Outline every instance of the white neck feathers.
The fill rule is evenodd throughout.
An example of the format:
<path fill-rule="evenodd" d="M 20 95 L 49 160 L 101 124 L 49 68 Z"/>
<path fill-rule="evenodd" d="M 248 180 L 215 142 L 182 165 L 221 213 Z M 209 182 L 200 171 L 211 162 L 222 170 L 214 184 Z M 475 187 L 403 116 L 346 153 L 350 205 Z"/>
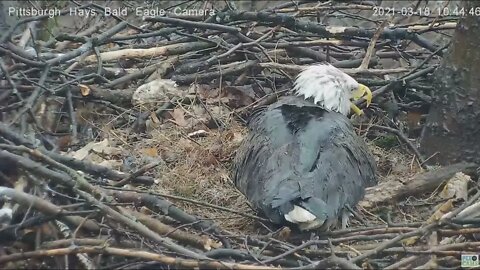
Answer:
<path fill-rule="evenodd" d="M 351 91 L 358 88 L 358 84 L 353 78 L 329 64 L 321 64 L 308 67 L 298 75 L 295 81 L 293 90 L 295 91 L 298 96 L 304 95 L 305 99 L 312 98 L 314 103 L 328 110 L 337 112 L 346 115 L 350 112 L 350 105 Z"/>

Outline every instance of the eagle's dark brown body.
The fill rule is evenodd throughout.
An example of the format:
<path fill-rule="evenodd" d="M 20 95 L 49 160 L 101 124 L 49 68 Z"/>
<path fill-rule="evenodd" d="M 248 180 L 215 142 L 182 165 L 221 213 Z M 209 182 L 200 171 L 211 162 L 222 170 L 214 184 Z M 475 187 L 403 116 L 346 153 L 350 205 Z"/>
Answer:
<path fill-rule="evenodd" d="M 348 118 L 338 112 L 330 112 L 300 97 L 289 96 L 281 99 L 276 103 L 253 115 L 249 123 L 249 133 L 237 152 L 233 177 L 237 188 L 246 196 L 253 206 L 275 223 L 286 224 L 285 215 L 291 211 L 296 204 L 314 214 L 322 227 L 326 229 L 336 223 L 346 205 L 354 207 L 364 195 L 366 188 L 377 183 L 375 162 L 363 140 L 355 134 L 353 127 Z"/>

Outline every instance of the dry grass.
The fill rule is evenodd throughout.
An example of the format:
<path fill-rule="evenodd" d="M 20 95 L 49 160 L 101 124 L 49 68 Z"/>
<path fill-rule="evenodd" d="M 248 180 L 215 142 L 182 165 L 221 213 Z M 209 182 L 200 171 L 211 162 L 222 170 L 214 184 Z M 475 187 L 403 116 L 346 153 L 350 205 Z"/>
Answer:
<path fill-rule="evenodd" d="M 146 174 L 156 177 L 156 185 L 149 187 L 149 191 L 157 193 L 177 196 L 231 209 L 236 212 L 255 215 L 254 211 L 250 208 L 242 194 L 236 190 L 230 177 L 231 163 L 235 151 L 246 132 L 246 128 L 241 124 L 233 119 L 229 111 L 224 108 L 220 109 L 216 106 L 209 106 L 210 113 L 196 105 L 181 108 L 188 124 L 184 126 L 180 126 L 175 123 L 175 118 L 171 116 L 172 111 L 165 113 L 166 119 L 163 123 L 155 125 L 151 124 L 147 136 L 141 138 L 125 129 L 109 130 L 109 137 L 124 149 L 121 159 L 130 161 L 130 170 L 133 171 L 147 164 L 159 159 L 163 160 L 162 164 Z M 193 203 L 180 200 L 170 199 L 178 206 L 187 212 L 206 219 L 213 219 L 223 228 L 232 232 L 249 231 L 253 229 L 252 219 L 239 215 Z M 226 127 L 222 129 L 210 129 L 205 125 L 207 116 L 211 114 Z M 196 130 L 206 130 L 209 134 L 204 137 L 191 138 L 186 135 Z"/>
<path fill-rule="evenodd" d="M 173 195 L 231 209 L 236 212 L 255 215 L 254 211 L 250 208 L 242 194 L 236 190 L 230 177 L 231 163 L 236 149 L 247 132 L 246 127 L 234 119 L 230 110 L 224 107 L 213 105 L 202 106 L 198 105 L 180 107 L 185 119 L 184 125 L 180 126 L 175 123 L 179 115 L 172 117 L 172 111 L 166 113 L 162 123 L 151 124 L 147 136 L 141 137 L 126 129 L 111 129 L 107 131 L 109 139 L 123 148 L 122 159 L 129 160 L 130 166 L 123 166 L 123 170 L 134 171 L 140 167 L 159 159 L 165 162 L 148 173 L 157 179 L 155 186 L 147 187 L 149 191 L 161 194 Z M 376 159 L 381 182 L 393 179 L 404 179 L 412 176 L 420 171 L 418 164 L 414 162 L 413 156 L 407 153 L 400 145 L 387 150 L 375 145 L 372 141 L 368 141 L 368 145 Z M 382 224 L 387 212 L 395 213 L 391 215 L 393 222 L 411 222 L 423 220 L 432 212 L 431 203 L 436 200 L 434 196 L 423 198 L 407 198 L 404 202 L 391 204 L 364 214 L 371 223 Z M 259 229 L 259 223 L 253 219 L 232 213 L 198 204 L 174 199 L 170 200 L 189 213 L 207 219 L 212 219 L 223 228 L 229 231 L 239 233 L 252 233 Z M 223 123 L 224 129 L 207 129 L 206 124 L 210 115 Z M 197 138 L 189 138 L 186 134 L 201 129 L 208 131 L 208 136 Z M 352 226 L 358 225 L 355 221 Z"/>

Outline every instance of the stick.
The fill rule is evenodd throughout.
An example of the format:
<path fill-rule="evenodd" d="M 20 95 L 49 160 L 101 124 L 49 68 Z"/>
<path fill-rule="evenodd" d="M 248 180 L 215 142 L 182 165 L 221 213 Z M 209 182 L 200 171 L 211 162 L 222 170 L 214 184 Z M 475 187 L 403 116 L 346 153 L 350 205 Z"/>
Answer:
<path fill-rule="evenodd" d="M 403 142 L 407 144 L 407 145 L 417 158 L 420 164 L 423 168 L 426 168 L 426 165 L 424 164 L 425 160 L 418 150 L 408 138 L 399 130 L 394 128 L 372 124 L 372 125 L 369 126 L 372 128 L 377 129 L 389 132 L 394 134 Z"/>
<path fill-rule="evenodd" d="M 121 59 L 148 59 L 153 57 L 173 55 L 178 54 L 182 54 L 190 51 L 197 50 L 201 50 L 216 46 L 216 42 L 207 42 L 200 41 L 196 42 L 190 42 L 177 44 L 173 44 L 164 46 L 145 49 L 125 49 L 114 51 L 109 51 L 100 53 L 100 57 L 103 62 L 108 62 L 115 61 Z M 97 59 L 95 55 L 90 55 L 83 60 L 80 64 L 84 65 L 89 64 L 96 63 Z"/>
<path fill-rule="evenodd" d="M 385 19 L 381 24 L 373 36 L 370 42 L 365 55 L 360 66 L 358 68 L 359 71 L 368 69 L 368 68 L 370 61 L 375 49 L 375 45 L 382 32 L 389 21 Z"/>
<path fill-rule="evenodd" d="M 97 232 L 101 229 L 96 222 L 92 220 L 88 220 L 84 223 L 84 218 L 80 216 L 65 216 L 61 214 L 65 211 L 63 209 L 43 199 L 36 196 L 31 195 L 21 191 L 10 188 L 4 187 L 0 187 L 0 200 L 7 198 L 12 200 L 26 208 L 31 207 L 43 213 L 48 216 L 56 216 L 60 220 L 61 220 L 73 226 L 79 227 L 83 222 L 83 228 L 90 231 Z"/>
<path fill-rule="evenodd" d="M 0 257 L 0 264 L 27 259 L 54 256 L 59 256 L 82 253 L 93 254 L 102 254 L 126 257 L 140 258 L 146 260 L 156 261 L 165 264 L 189 269 L 194 268 L 226 269 L 235 269 L 258 270 L 266 269 L 270 270 L 279 268 L 263 266 L 259 266 L 219 261 L 207 261 L 184 259 L 176 257 L 171 257 L 166 255 L 144 251 L 100 246 L 74 246 L 74 247 L 33 251 L 27 252 L 16 253 Z"/>
<path fill-rule="evenodd" d="M 409 70 L 410 69 L 402 68 L 398 68 L 394 69 L 369 69 L 365 70 L 351 69 L 341 69 L 341 70 L 350 75 L 361 74 L 378 75 L 382 75 L 395 73 L 399 73 L 408 72 Z M 304 70 L 306 66 L 294 65 L 279 64 L 277 63 L 270 62 L 268 63 L 259 63 L 258 65 L 263 68 L 272 68 L 290 71 L 295 72 L 300 72 Z"/>

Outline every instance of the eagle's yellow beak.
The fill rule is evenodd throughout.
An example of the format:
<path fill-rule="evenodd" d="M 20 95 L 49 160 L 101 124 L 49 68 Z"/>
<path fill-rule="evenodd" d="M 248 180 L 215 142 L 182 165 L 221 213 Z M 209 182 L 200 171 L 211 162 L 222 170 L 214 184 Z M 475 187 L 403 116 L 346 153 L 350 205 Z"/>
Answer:
<path fill-rule="evenodd" d="M 367 108 L 370 104 L 373 96 L 371 90 L 366 86 L 360 83 L 358 88 L 352 92 L 352 96 L 353 100 L 357 100 L 363 97 L 365 98 L 367 105 L 366 103 Z M 358 115 L 362 115 L 364 112 L 360 109 L 353 103 L 351 103 L 351 108 L 354 113 Z"/>

